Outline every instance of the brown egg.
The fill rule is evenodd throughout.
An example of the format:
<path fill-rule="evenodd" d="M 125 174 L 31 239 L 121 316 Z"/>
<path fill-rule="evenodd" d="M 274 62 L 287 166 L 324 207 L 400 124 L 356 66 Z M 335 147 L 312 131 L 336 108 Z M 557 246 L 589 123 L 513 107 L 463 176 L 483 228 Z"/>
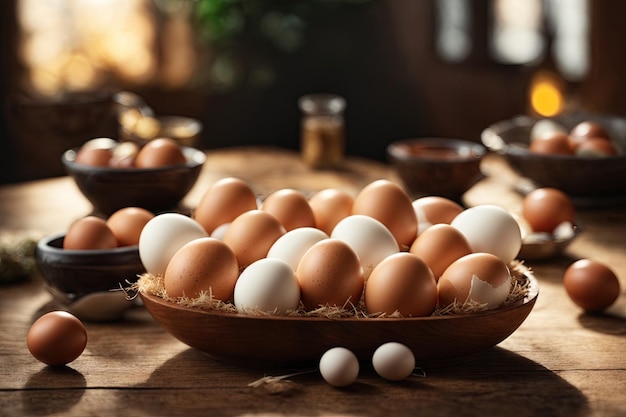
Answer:
<path fill-rule="evenodd" d="M 113 155 L 112 149 L 96 148 L 90 148 L 81 148 L 77 153 L 75 160 L 76 163 L 84 165 L 104 167 L 109 166 L 109 163 Z"/>
<path fill-rule="evenodd" d="M 313 245 L 302 257 L 296 270 L 296 274 L 301 290 L 301 300 L 306 309 L 314 309 L 320 306 L 335 306 L 350 309 L 351 305 L 357 305 L 361 298 L 364 286 L 364 277 L 362 268 L 357 255 L 348 244 L 337 239 L 325 239 Z"/>
<path fill-rule="evenodd" d="M 32 324 L 27 335 L 27 346 L 32 355 L 38 360 L 48 365 L 55 366 L 61 366 L 71 362 L 78 358 L 83 352 L 87 343 L 87 332 L 82 322 L 76 317 L 70 313 L 63 311 L 53 311 L 43 315 Z"/>
<path fill-rule="evenodd" d="M 152 168 L 175 165 L 181 165 L 186 163 L 186 159 L 179 145 L 174 140 L 167 138 L 157 138 L 145 144 L 138 152 L 135 161 L 135 166 L 138 168 Z"/>
<path fill-rule="evenodd" d="M 63 249 L 110 249 L 117 247 L 118 243 L 112 231 L 107 225 L 105 220 L 95 216 L 87 216 L 76 221 L 71 225 L 66 234 L 63 241 Z"/>
<path fill-rule="evenodd" d="M 438 282 L 438 302 L 440 307 L 446 307 L 456 302 L 462 304 L 473 302 L 484 305 L 488 309 L 498 308 L 506 299 L 510 291 L 511 281 L 510 272 L 507 266 L 501 259 L 494 255 L 486 253 L 474 253 L 465 256 L 452 263 L 444 272 Z"/>
<path fill-rule="evenodd" d="M 426 196 L 414 200 L 412 204 L 417 216 L 419 230 L 418 231 L 418 235 L 431 226 L 435 224 L 450 224 L 454 218 L 465 209 L 459 204 L 450 199 L 439 196 Z"/>
<path fill-rule="evenodd" d="M 554 155 L 573 155 L 574 151 L 570 144 L 568 136 L 566 134 L 559 132 L 555 132 L 555 133 L 537 138 L 531 142 L 528 149 L 531 153 Z"/>
<path fill-rule="evenodd" d="M 408 248 L 412 243 L 417 235 L 418 225 L 417 217 L 410 198 L 407 194 L 399 185 L 388 180 L 377 180 L 365 186 L 357 195 L 353 205 L 352 214 L 357 214 L 366 215 L 374 218 L 381 222 L 389 229 L 396 239 L 401 248 Z"/>
<path fill-rule="evenodd" d="M 418 236 L 409 249 L 410 252 L 420 257 L 430 268 L 434 276 L 437 281 L 449 265 L 458 259 L 468 254 L 472 253 L 469 243 L 463 234 L 456 228 L 447 224 L 434 224 Z"/>
<path fill-rule="evenodd" d="M 431 315 L 437 306 L 437 286 L 434 276 L 427 264 L 419 257 L 411 253 L 401 252 L 387 257 L 376 266 L 371 273 L 365 286 L 364 299 L 366 308 L 369 313 L 384 313 L 389 315 L 397 311 L 404 317 L 417 317 Z"/>
<path fill-rule="evenodd" d="M 106 221 L 107 225 L 113 233 L 118 243 L 118 246 L 129 246 L 138 245 L 141 232 L 146 223 L 154 217 L 153 213 L 145 209 L 138 207 L 125 207 L 114 212 Z"/>
<path fill-rule="evenodd" d="M 610 137 L 606 129 L 598 123 L 590 121 L 582 121 L 571 129 L 569 133 L 569 139 L 570 145 L 572 149 L 576 149 L 580 144 L 589 138 L 595 137 L 596 138 L 604 138 L 610 141 Z"/>
<path fill-rule="evenodd" d="M 610 141 L 605 138 L 596 137 L 592 137 L 586 139 L 579 143 L 576 149 L 575 153 L 577 156 L 590 157 L 602 157 L 613 156 L 618 154 L 618 150 L 614 144 Z"/>
<path fill-rule="evenodd" d="M 594 312 L 600 311 L 608 307 L 614 303 L 620 294 L 620 282 L 613 270 L 604 264 L 599 262 L 587 259 L 581 259 L 570 265 L 565 271 L 563 277 L 563 285 L 568 295 L 576 305 L 587 311 Z"/>
<path fill-rule="evenodd" d="M 575 209 L 571 200 L 564 192 L 554 188 L 545 187 L 533 190 L 524 197 L 522 204 L 522 216 L 535 232 L 543 232 L 552 233 L 557 226 L 564 222 L 569 222 L 573 224 L 575 220 Z"/>
<path fill-rule="evenodd" d="M 217 239 L 209 237 L 205 237 L 192 240 L 183 246 L 173 255 L 168 264 L 164 276 L 164 287 L 169 297 L 185 297 L 195 298 L 199 296 L 201 292 L 212 295 L 214 299 L 225 301 L 232 299 L 236 282 L 239 275 L 239 267 L 234 253 L 228 245 Z"/>
<path fill-rule="evenodd" d="M 319 229 L 330 235 L 333 229 L 338 222 L 351 214 L 354 197 L 347 192 L 339 189 L 328 188 L 317 192 L 309 198 L 309 204 L 313 212 L 315 220 L 315 226 Z"/>
<path fill-rule="evenodd" d="M 225 233 L 223 240 L 233 250 L 239 263 L 239 267 L 243 269 L 255 261 L 266 256 L 269 250 L 276 240 L 286 232 L 285 229 L 275 217 L 264 211 L 256 209 L 245 212 L 232 221 Z"/>
<path fill-rule="evenodd" d="M 306 197 L 302 192 L 292 189 L 285 188 L 276 191 L 270 194 L 263 202 L 261 209 L 266 212 L 273 215 L 284 227 L 288 231 L 301 227 L 315 227 L 315 220 L 313 212 Z"/>
<path fill-rule="evenodd" d="M 218 180 L 209 187 L 203 195 L 193 213 L 193 217 L 210 235 L 218 227 L 231 222 L 238 216 L 247 211 L 257 209 L 257 202 L 255 194 L 248 184 L 239 178 L 227 177 Z"/>

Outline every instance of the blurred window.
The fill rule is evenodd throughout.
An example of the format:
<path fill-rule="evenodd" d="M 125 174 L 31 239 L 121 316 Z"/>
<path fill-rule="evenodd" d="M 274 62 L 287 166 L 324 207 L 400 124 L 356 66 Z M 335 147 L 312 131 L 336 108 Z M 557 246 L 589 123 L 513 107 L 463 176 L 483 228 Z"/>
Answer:
<path fill-rule="evenodd" d="M 490 26 L 488 40 L 489 60 L 502 64 L 537 65 L 546 59 L 546 54 L 551 54 L 551 59 L 562 76 L 569 81 L 579 81 L 585 77 L 589 68 L 589 21 L 588 0 L 492 0 L 489 4 L 487 21 Z M 473 52 L 484 46 L 476 44 L 480 37 L 476 35 L 485 28 L 478 28 L 473 25 L 476 5 L 472 0 L 436 0 L 437 22 L 436 50 L 440 57 L 449 62 L 461 63 L 471 56 Z"/>

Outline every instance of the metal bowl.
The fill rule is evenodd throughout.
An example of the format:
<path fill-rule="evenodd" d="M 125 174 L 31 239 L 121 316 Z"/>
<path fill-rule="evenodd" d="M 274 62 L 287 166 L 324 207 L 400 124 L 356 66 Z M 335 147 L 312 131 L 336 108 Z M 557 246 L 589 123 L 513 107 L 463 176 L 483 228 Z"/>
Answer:
<path fill-rule="evenodd" d="M 482 143 L 490 150 L 504 156 L 511 167 L 524 177 L 532 182 L 535 187 L 554 187 L 566 192 L 577 206 L 592 206 L 626 204 L 626 139 L 626 118 L 583 112 L 576 112 L 561 115 L 551 119 L 559 123 L 569 131 L 577 124 L 583 121 L 593 121 L 600 124 L 607 130 L 619 152 L 617 156 L 598 157 L 563 155 L 550 155 L 533 153 L 528 150 L 532 128 L 540 119 L 522 115 L 498 122 L 486 128 L 481 135 Z"/>

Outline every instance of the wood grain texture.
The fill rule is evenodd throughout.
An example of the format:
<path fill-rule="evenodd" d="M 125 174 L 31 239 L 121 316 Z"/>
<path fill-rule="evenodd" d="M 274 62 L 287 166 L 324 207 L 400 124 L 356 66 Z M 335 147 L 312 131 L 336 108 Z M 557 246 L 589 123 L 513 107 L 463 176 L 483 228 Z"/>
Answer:
<path fill-rule="evenodd" d="M 626 354 L 626 320 L 610 316 L 584 314 L 569 300 L 561 284 L 563 271 L 571 262 L 584 256 L 611 264 L 626 289 L 626 211 L 623 207 L 598 211 L 586 210 L 578 213 L 585 229 L 560 258 L 526 264 L 537 277 L 541 291 L 533 310 L 520 327 L 497 346 L 451 366 L 425 368 L 426 377 L 415 376 L 398 383 L 387 382 L 376 375 L 368 362 L 363 362 L 357 383 L 343 390 L 327 385 L 314 369 L 292 369 L 240 367 L 214 360 L 182 343 L 163 330 L 143 306 L 130 309 L 122 321 L 109 323 L 86 323 L 89 339 L 85 352 L 67 367 L 50 369 L 31 357 L 24 342 L 30 324 L 43 313 L 57 308 L 39 276 L 0 287 L 0 416 L 109 416 L 114 415 L 137 416 L 245 416 L 405 416 L 409 415 L 448 416 L 533 416 L 616 417 L 626 415 Z M 281 176 L 287 185 L 310 189 L 331 184 L 333 175 L 344 178 L 338 184 L 353 188 L 386 171 L 386 167 L 357 160 L 357 167 L 344 173 L 315 171 L 309 175 L 298 163 L 297 154 L 264 150 L 257 154 L 249 150 L 225 150 L 210 154 L 198 188 L 189 195 L 190 205 L 205 186 L 223 175 L 238 175 L 256 181 L 259 190 L 269 190 L 281 184 Z M 43 233 L 57 231 L 91 209 L 66 177 L 0 188 L 0 229 L 1 233 L 34 230 Z M 509 180 L 498 159 L 487 158 L 484 168 L 494 174 L 475 186 L 464 198 L 468 204 L 495 202 L 515 208 L 521 198 L 507 186 Z M 267 375 L 275 376 L 305 370 L 313 371 L 276 383 L 252 387 L 247 385 Z M 274 165 L 293 164 L 294 176 L 273 174 L 269 168 L 260 167 L 270 159 Z M 270 177 L 255 176 L 252 166 Z"/>

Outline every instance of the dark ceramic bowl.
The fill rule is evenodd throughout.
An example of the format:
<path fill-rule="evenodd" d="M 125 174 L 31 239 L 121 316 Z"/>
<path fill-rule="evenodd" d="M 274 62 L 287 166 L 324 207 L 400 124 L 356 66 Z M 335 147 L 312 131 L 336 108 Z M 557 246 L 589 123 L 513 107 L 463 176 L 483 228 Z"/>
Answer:
<path fill-rule="evenodd" d="M 189 147 L 182 147 L 187 160 L 186 165 L 176 165 L 153 168 L 117 168 L 89 166 L 75 163 L 77 148 L 70 149 L 62 155 L 62 161 L 69 175 L 73 177 L 80 191 L 92 204 L 96 213 L 107 216 L 124 207 L 141 207 L 156 213 L 162 211 L 174 209 L 190 190 L 196 182 L 206 158 L 205 153 L 197 149 Z"/>
<path fill-rule="evenodd" d="M 502 154 L 513 169 L 529 180 L 534 187 L 554 187 L 566 192 L 578 206 L 626 203 L 626 140 L 626 118 L 581 112 L 565 114 L 552 118 L 568 130 L 583 121 L 595 121 L 606 129 L 620 152 L 617 156 L 593 157 L 562 155 L 549 155 L 532 153 L 528 150 L 531 130 L 539 119 L 526 116 L 518 116 L 493 124 L 483 131 L 481 137 L 483 144 L 492 151 Z"/>
<path fill-rule="evenodd" d="M 63 250 L 64 233 L 58 233 L 43 238 L 38 241 L 35 251 L 36 263 L 54 299 L 82 319 L 92 321 L 114 320 L 120 318 L 124 311 L 133 306 L 132 302 L 128 301 L 122 288 L 137 280 L 138 275 L 145 272 L 137 246 L 122 247 L 106 250 Z"/>
<path fill-rule="evenodd" d="M 435 195 L 459 201 L 464 193 L 483 177 L 480 168 L 480 163 L 487 151 L 481 144 L 465 140 L 442 138 L 419 138 L 398 141 L 391 143 L 387 148 L 387 156 L 389 161 L 395 169 L 411 197 L 416 198 L 429 195 Z"/>

